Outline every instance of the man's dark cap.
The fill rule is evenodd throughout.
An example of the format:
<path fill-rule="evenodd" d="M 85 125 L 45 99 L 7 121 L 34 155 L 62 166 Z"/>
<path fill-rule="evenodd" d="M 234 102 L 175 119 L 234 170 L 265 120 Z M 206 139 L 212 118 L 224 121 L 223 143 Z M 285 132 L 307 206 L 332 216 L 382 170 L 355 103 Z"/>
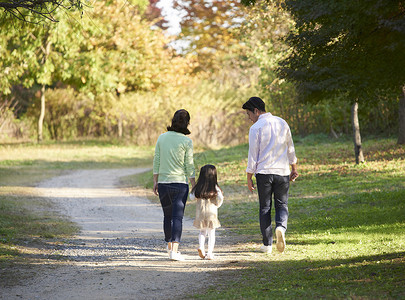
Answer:
<path fill-rule="evenodd" d="M 257 97 L 251 97 L 248 101 L 243 104 L 242 108 L 253 112 L 255 107 L 256 108 L 264 113 L 265 111 L 265 104 L 261 98 Z"/>

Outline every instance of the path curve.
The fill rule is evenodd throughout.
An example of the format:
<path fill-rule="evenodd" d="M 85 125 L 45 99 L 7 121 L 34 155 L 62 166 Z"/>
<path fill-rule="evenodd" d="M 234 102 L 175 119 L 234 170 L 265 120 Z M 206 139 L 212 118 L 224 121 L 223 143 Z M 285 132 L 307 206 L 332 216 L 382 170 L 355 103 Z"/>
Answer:
<path fill-rule="evenodd" d="M 236 267 L 234 261 L 250 257 L 249 252 L 243 253 L 230 248 L 217 251 L 217 259 L 213 261 L 201 260 L 196 253 L 197 243 L 197 230 L 192 227 L 192 220 L 185 218 L 184 223 L 181 250 L 187 261 L 181 262 L 169 261 L 163 239 L 162 220 L 163 214 L 159 205 L 150 203 L 146 198 L 133 196 L 129 192 L 118 188 L 119 178 L 146 171 L 138 169 L 79 170 L 42 182 L 36 189 L 37 194 L 45 199 L 54 203 L 57 210 L 79 225 L 81 230 L 77 236 L 63 244 L 55 245 L 50 253 L 37 253 L 38 266 L 30 266 L 31 272 L 27 272 L 18 283 L 1 286 L 0 299 L 162 299 L 166 298 L 179 299 L 217 282 L 212 271 L 223 270 Z M 220 241 L 225 236 L 216 238 Z"/>

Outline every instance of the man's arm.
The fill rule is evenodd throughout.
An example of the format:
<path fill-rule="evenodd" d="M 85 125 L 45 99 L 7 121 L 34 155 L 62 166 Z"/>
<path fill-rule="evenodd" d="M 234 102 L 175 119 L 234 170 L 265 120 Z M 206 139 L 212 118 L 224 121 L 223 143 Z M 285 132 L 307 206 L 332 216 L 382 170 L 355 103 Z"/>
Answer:
<path fill-rule="evenodd" d="M 253 181 L 253 173 L 247 173 L 247 179 L 248 189 L 251 191 L 249 192 L 253 192 L 255 189 Z"/>
<path fill-rule="evenodd" d="M 295 179 L 299 177 L 299 175 L 297 171 L 297 167 L 296 164 L 292 164 L 291 166 L 290 181 L 295 181 Z"/>

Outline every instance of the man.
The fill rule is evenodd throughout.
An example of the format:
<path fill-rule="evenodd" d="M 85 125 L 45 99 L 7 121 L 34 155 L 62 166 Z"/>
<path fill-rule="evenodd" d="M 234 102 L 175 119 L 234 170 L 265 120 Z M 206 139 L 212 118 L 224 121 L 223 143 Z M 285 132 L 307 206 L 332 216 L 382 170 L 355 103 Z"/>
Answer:
<path fill-rule="evenodd" d="M 295 151 L 290 129 L 286 121 L 265 111 L 265 103 L 258 97 L 251 97 L 242 107 L 246 112 L 250 120 L 254 123 L 251 127 L 249 133 L 249 148 L 247 170 L 246 168 L 248 189 L 253 192 L 255 188 L 252 177 L 255 174 L 260 205 L 260 227 L 263 238 L 263 246 L 259 249 L 263 252 L 270 254 L 272 250 L 273 236 L 271 220 L 271 215 L 272 197 L 274 194 L 275 219 L 276 227 L 275 232 L 277 241 L 276 244 L 278 251 L 283 252 L 286 246 L 285 237 L 285 233 L 287 228 L 288 214 L 288 201 L 289 181 L 293 181 L 299 176 L 297 172 Z"/>

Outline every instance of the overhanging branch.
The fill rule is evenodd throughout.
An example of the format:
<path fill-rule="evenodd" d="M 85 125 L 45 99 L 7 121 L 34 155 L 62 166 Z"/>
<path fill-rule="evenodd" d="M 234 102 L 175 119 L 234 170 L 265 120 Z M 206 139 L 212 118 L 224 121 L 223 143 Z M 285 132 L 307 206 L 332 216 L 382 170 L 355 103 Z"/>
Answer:
<path fill-rule="evenodd" d="M 82 0 L 15 0 L 11 1 L 5 2 L 0 2 L 0 10 L 3 9 L 5 13 L 8 13 L 14 17 L 25 22 L 32 22 L 32 19 L 36 19 L 37 21 L 41 19 L 47 19 L 53 22 L 57 22 L 57 20 L 53 17 L 53 13 L 58 9 L 71 9 L 73 8 L 82 9 L 83 5 Z M 30 15 L 30 18 L 27 17 Z"/>

